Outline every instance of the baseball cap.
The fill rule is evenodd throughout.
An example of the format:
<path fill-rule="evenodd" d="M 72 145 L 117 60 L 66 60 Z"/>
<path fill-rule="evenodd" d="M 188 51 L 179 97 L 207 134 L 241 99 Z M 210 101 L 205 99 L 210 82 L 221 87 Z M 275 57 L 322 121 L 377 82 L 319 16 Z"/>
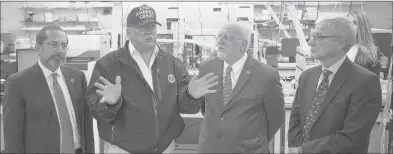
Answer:
<path fill-rule="evenodd" d="M 127 27 L 134 27 L 139 28 L 149 23 L 155 23 L 161 26 L 161 24 L 156 21 L 156 14 L 155 10 L 151 7 L 147 5 L 141 5 L 141 6 L 133 8 L 127 17 Z"/>

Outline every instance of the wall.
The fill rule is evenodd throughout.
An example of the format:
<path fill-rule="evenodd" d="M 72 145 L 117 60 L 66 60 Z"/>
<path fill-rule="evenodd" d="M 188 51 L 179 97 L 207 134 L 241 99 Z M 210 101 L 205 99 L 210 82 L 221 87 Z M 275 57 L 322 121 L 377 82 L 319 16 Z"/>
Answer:
<path fill-rule="evenodd" d="M 13 40 L 16 40 L 16 38 L 23 38 L 31 40 L 23 43 L 25 45 L 23 47 L 16 45 L 16 48 L 28 48 L 33 46 L 35 38 L 37 34 L 38 30 L 31 31 L 21 30 L 24 27 L 30 27 L 34 28 L 41 27 L 49 23 L 43 22 L 24 22 L 25 18 L 28 16 L 27 12 L 31 11 L 34 13 L 34 17 L 40 17 L 44 18 L 44 13 L 52 13 L 54 18 L 56 16 L 62 17 L 62 19 L 67 16 L 83 14 L 90 16 L 85 19 L 78 19 L 80 20 L 85 20 L 81 22 L 61 22 L 60 25 L 62 27 L 67 27 L 82 26 L 79 28 L 83 28 L 89 30 L 95 27 L 100 27 L 111 28 L 111 23 L 109 20 L 108 15 L 103 15 L 104 9 L 110 9 L 107 7 L 91 8 L 92 4 L 97 4 L 95 3 L 89 3 L 89 5 L 81 2 L 73 3 L 72 8 L 43 9 L 23 9 L 22 7 L 23 5 L 30 6 L 34 5 L 33 8 L 39 7 L 41 8 L 45 6 L 54 7 L 64 7 L 71 3 L 66 2 L 5 2 L 1 2 L 1 33 L 13 33 Z M 81 35 L 83 31 L 77 31 L 64 28 L 65 32 L 69 35 Z"/>
<path fill-rule="evenodd" d="M 23 2 L 0 2 L 1 10 L 0 9 L 1 15 L 1 25 L 0 29 L 1 33 L 12 33 L 16 35 L 20 35 L 23 33 L 19 30 L 21 29 L 23 25 L 19 22 L 23 20 L 24 20 L 24 16 L 25 16 L 22 10 L 18 9 L 23 5 Z"/>

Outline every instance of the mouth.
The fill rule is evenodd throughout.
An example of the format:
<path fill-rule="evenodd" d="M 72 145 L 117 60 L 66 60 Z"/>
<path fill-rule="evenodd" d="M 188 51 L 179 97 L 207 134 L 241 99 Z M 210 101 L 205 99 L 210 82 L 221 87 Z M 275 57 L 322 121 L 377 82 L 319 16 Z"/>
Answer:
<path fill-rule="evenodd" d="M 313 52 L 317 50 L 315 48 L 311 48 L 310 51 Z"/>
<path fill-rule="evenodd" d="M 55 55 L 57 56 L 53 56 L 52 59 L 56 59 L 64 61 L 65 59 L 60 55 Z"/>

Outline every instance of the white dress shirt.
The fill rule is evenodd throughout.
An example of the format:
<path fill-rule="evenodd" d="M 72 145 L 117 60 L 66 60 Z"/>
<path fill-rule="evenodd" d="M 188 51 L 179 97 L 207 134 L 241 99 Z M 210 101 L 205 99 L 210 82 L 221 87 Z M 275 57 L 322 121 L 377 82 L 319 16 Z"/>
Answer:
<path fill-rule="evenodd" d="M 247 59 L 247 53 L 245 52 L 244 56 L 232 65 L 232 70 L 230 74 L 231 74 L 232 85 L 232 89 L 234 89 L 235 86 L 240 75 L 244 65 Z M 225 73 L 227 66 L 229 66 L 230 65 L 226 63 L 228 62 L 225 62 L 224 60 L 223 75 L 223 82 L 224 82 L 226 71 Z"/>
<path fill-rule="evenodd" d="M 41 69 L 42 69 L 44 76 L 46 80 L 51 93 L 59 122 L 59 126 L 61 127 L 60 122 L 58 110 L 58 108 L 54 94 L 53 81 L 52 73 L 57 73 L 58 82 L 65 98 L 66 104 L 70 117 L 72 126 L 75 149 L 80 148 L 79 135 L 78 128 L 77 124 L 74 110 L 73 105 L 68 88 L 63 75 L 59 67 L 55 72 L 51 71 L 44 66 L 42 64 L 38 59 L 38 64 Z M 62 138 L 59 139 L 62 140 Z"/>
<path fill-rule="evenodd" d="M 150 86 L 152 90 L 154 90 L 153 87 L 152 73 L 151 70 L 153 63 L 154 62 L 158 52 L 158 50 L 157 45 L 155 48 L 153 52 L 149 62 L 149 66 L 147 66 L 139 51 L 137 51 L 131 42 L 130 40 L 129 45 L 129 50 L 132 57 L 137 63 L 145 79 L 148 83 Z"/>
<path fill-rule="evenodd" d="M 330 85 L 335 75 L 338 70 L 342 65 L 345 59 L 346 59 L 346 55 L 344 56 L 339 60 L 331 66 L 328 68 L 324 68 L 322 65 L 322 72 L 325 69 L 327 69 L 332 72 L 329 76 L 328 79 L 329 77 L 329 85 Z M 317 86 L 318 87 L 320 83 L 323 78 L 323 74 L 321 72 Z M 318 89 L 317 87 L 316 90 Z"/>
<path fill-rule="evenodd" d="M 153 86 L 152 74 L 151 69 L 159 50 L 157 46 L 155 48 L 150 59 L 148 67 L 146 64 L 139 51 L 137 51 L 131 42 L 130 40 L 129 45 L 129 49 L 131 56 L 136 62 L 138 65 L 144 77 L 144 78 L 150 86 L 153 91 L 154 91 Z M 118 153 L 127 154 L 128 152 L 122 149 L 115 145 L 110 144 L 109 142 L 104 142 L 106 143 L 105 146 L 104 153 Z M 171 144 L 169 146 L 163 153 L 172 153 L 173 149 L 174 151 L 175 144 L 174 139 Z"/>

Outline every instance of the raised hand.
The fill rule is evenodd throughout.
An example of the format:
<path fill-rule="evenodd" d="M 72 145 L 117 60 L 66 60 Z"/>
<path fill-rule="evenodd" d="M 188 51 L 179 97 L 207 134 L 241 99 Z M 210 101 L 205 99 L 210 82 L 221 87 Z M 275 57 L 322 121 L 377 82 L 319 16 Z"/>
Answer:
<path fill-rule="evenodd" d="M 104 84 L 104 85 L 97 82 L 94 84 L 98 89 L 97 88 L 96 93 L 102 96 L 100 103 L 104 103 L 105 102 L 111 105 L 112 105 L 116 104 L 121 94 L 121 80 L 120 76 L 117 76 L 115 85 L 111 83 L 107 80 L 101 76 L 99 78 Z"/>
<path fill-rule="evenodd" d="M 216 92 L 216 90 L 212 90 L 208 89 L 218 84 L 218 80 L 217 82 L 218 76 L 214 76 L 214 73 L 209 73 L 199 79 L 197 79 L 197 76 L 192 76 L 192 78 L 189 84 L 188 88 L 189 94 L 195 98 L 199 98 L 207 94 Z"/>

